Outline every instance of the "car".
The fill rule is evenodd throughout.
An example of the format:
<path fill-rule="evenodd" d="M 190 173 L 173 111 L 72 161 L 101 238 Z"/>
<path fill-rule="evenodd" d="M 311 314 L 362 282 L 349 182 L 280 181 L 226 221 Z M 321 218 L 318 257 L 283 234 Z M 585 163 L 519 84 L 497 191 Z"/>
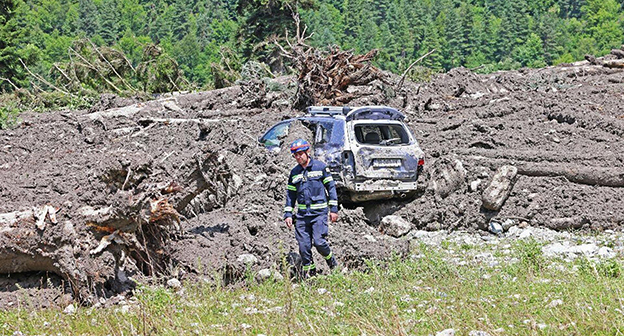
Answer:
<path fill-rule="evenodd" d="M 293 122 L 299 121 L 312 131 L 313 138 L 311 142 L 314 157 L 326 163 L 336 183 L 341 202 L 359 202 L 383 199 L 413 197 L 417 189 L 419 176 L 422 172 L 424 163 L 424 154 L 415 137 L 405 123 L 405 115 L 395 108 L 383 106 L 341 107 L 333 106 L 310 106 L 304 116 L 281 121 L 270 128 L 257 140 L 270 151 L 279 151 L 282 141 L 286 137 Z"/>

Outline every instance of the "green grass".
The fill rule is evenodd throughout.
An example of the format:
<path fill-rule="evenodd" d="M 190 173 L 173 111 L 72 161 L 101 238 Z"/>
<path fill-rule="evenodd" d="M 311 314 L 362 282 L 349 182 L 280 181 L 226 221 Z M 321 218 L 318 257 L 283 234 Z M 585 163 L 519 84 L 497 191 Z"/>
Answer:
<path fill-rule="evenodd" d="M 123 311 L 123 305 L 106 308 L 79 307 L 74 315 L 63 314 L 62 309 L 32 310 L 25 307 L 0 312 L 0 333 L 9 335 L 18 330 L 25 334 L 120 335 L 288 335 L 428 335 L 449 328 L 455 329 L 457 335 L 465 335 L 474 330 L 486 331 L 493 335 L 622 335 L 624 331 L 624 283 L 621 259 L 595 262 L 584 259 L 568 263 L 542 256 L 540 243 L 529 240 L 513 243 L 506 258 L 498 256 L 499 263 L 494 265 L 473 256 L 478 253 L 491 252 L 452 243 L 439 247 L 417 246 L 412 257 L 405 260 L 394 259 L 386 263 L 368 262 L 368 270 L 319 276 L 304 283 L 293 283 L 288 280 L 258 284 L 248 280 L 242 289 L 227 289 L 214 284 L 198 283 L 186 284 L 181 293 L 160 287 L 139 287 L 127 313 Z"/>

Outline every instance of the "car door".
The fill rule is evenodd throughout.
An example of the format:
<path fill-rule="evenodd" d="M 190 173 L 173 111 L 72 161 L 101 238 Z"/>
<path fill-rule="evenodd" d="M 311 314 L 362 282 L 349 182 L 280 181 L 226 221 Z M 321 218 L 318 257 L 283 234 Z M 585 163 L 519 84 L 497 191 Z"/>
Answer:
<path fill-rule="evenodd" d="M 268 150 L 273 151 L 279 151 L 283 139 L 288 135 L 289 127 L 293 120 L 287 120 L 279 123 L 274 126 L 267 131 L 258 141 L 265 146 Z"/>

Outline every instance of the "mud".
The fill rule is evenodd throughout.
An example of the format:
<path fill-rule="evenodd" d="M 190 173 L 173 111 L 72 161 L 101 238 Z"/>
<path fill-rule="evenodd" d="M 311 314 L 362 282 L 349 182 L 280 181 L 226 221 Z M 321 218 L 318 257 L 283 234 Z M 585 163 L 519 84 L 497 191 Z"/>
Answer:
<path fill-rule="evenodd" d="M 72 299 L 91 304 L 120 293 L 130 293 L 135 281 L 156 281 L 164 276 L 191 281 L 202 279 L 236 285 L 248 273 L 265 269 L 280 270 L 287 253 L 297 251 L 294 235 L 281 221 L 287 175 L 295 162 L 286 150 L 271 154 L 257 144 L 256 139 L 275 122 L 302 114 L 290 107 L 296 85 L 290 77 L 258 81 L 216 91 L 171 95 L 147 102 L 106 96 L 91 110 L 25 114 L 17 128 L 0 131 L 0 252 L 1 272 L 0 308 L 11 307 L 20 297 L 34 306 L 62 305 Z M 381 259 L 408 254 L 410 241 L 381 234 L 379 226 L 383 217 L 396 214 L 412 224 L 413 229 L 438 230 L 468 229 L 485 234 L 493 222 L 568 230 L 573 229 L 621 229 L 624 224 L 624 156 L 623 152 L 624 116 L 620 108 L 624 93 L 624 72 L 582 62 L 574 65 L 479 75 L 461 68 L 436 76 L 430 83 L 404 83 L 401 88 L 376 81 L 367 86 L 348 88 L 357 98 L 348 105 L 389 105 L 407 113 L 409 125 L 425 153 L 425 167 L 417 195 L 413 199 L 356 204 L 341 209 L 339 222 L 330 227 L 330 242 L 341 265 L 350 269 L 364 267 L 366 259 Z M 481 196 L 498 168 L 504 165 L 516 166 L 518 173 L 499 211 L 485 210 Z M 328 272 L 319 255 L 314 255 L 319 267 Z M 386 83 L 398 83 L 400 78 L 388 76 Z M 285 142 L 306 132 L 288 135 Z"/>

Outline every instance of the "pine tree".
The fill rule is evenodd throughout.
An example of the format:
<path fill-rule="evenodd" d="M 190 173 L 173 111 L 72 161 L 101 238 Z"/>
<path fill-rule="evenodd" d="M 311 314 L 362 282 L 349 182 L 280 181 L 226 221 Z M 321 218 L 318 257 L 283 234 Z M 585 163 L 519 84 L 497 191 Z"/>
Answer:
<path fill-rule="evenodd" d="M 454 68 L 463 65 L 465 52 L 464 47 L 467 45 L 464 39 L 464 35 L 461 18 L 459 15 L 459 9 L 451 8 L 448 9 L 444 24 L 445 26 L 445 33 L 447 44 L 445 55 L 444 67 L 447 69 Z"/>
<path fill-rule="evenodd" d="M 5 0 L 0 3 L 0 77 L 4 78 L 19 86 L 26 85 L 26 83 L 22 83 L 25 77 L 25 73 L 22 66 L 19 61 L 20 57 L 19 49 L 27 43 L 29 36 L 29 28 L 25 20 L 27 10 L 27 5 L 21 0 Z M 14 88 L 10 83 L 4 80 L 0 80 L 0 90 L 12 91 Z"/>
<path fill-rule="evenodd" d="M 139 34 L 144 31 L 145 27 L 146 27 L 147 13 L 145 9 L 139 0 L 118 0 L 118 4 L 120 15 L 119 30 L 125 32 L 129 30 L 135 34 Z"/>
<path fill-rule="evenodd" d="M 174 40 L 178 41 L 185 37 L 189 31 L 189 15 L 192 14 L 192 4 L 185 0 L 175 0 L 171 7 L 170 17 L 168 17 Z"/>
<path fill-rule="evenodd" d="M 117 0 L 103 0 L 102 3 L 100 13 L 100 23 L 98 27 L 99 28 L 97 32 L 107 44 L 107 45 L 111 45 L 115 44 L 120 34 L 120 13 L 117 7 Z"/>
<path fill-rule="evenodd" d="M 558 5 L 555 4 L 544 13 L 540 13 L 537 17 L 537 28 L 536 30 L 543 43 L 544 61 L 548 64 L 553 64 L 553 62 L 563 52 L 563 47 L 559 44 L 561 41 L 562 29 L 559 17 L 560 11 Z"/>
<path fill-rule="evenodd" d="M 426 58 L 422 61 L 421 65 L 432 68 L 437 70 L 442 69 L 443 57 L 443 46 L 440 35 L 437 29 L 435 21 L 429 18 L 426 23 L 423 42 L 422 40 L 419 51 L 417 56 L 423 55 L 434 49 L 437 51 L 432 54 Z"/>
<path fill-rule="evenodd" d="M 96 35 L 99 30 L 99 13 L 97 8 L 92 0 L 79 0 L 78 23 L 78 27 L 79 31 L 83 33 L 86 37 L 90 38 Z"/>

